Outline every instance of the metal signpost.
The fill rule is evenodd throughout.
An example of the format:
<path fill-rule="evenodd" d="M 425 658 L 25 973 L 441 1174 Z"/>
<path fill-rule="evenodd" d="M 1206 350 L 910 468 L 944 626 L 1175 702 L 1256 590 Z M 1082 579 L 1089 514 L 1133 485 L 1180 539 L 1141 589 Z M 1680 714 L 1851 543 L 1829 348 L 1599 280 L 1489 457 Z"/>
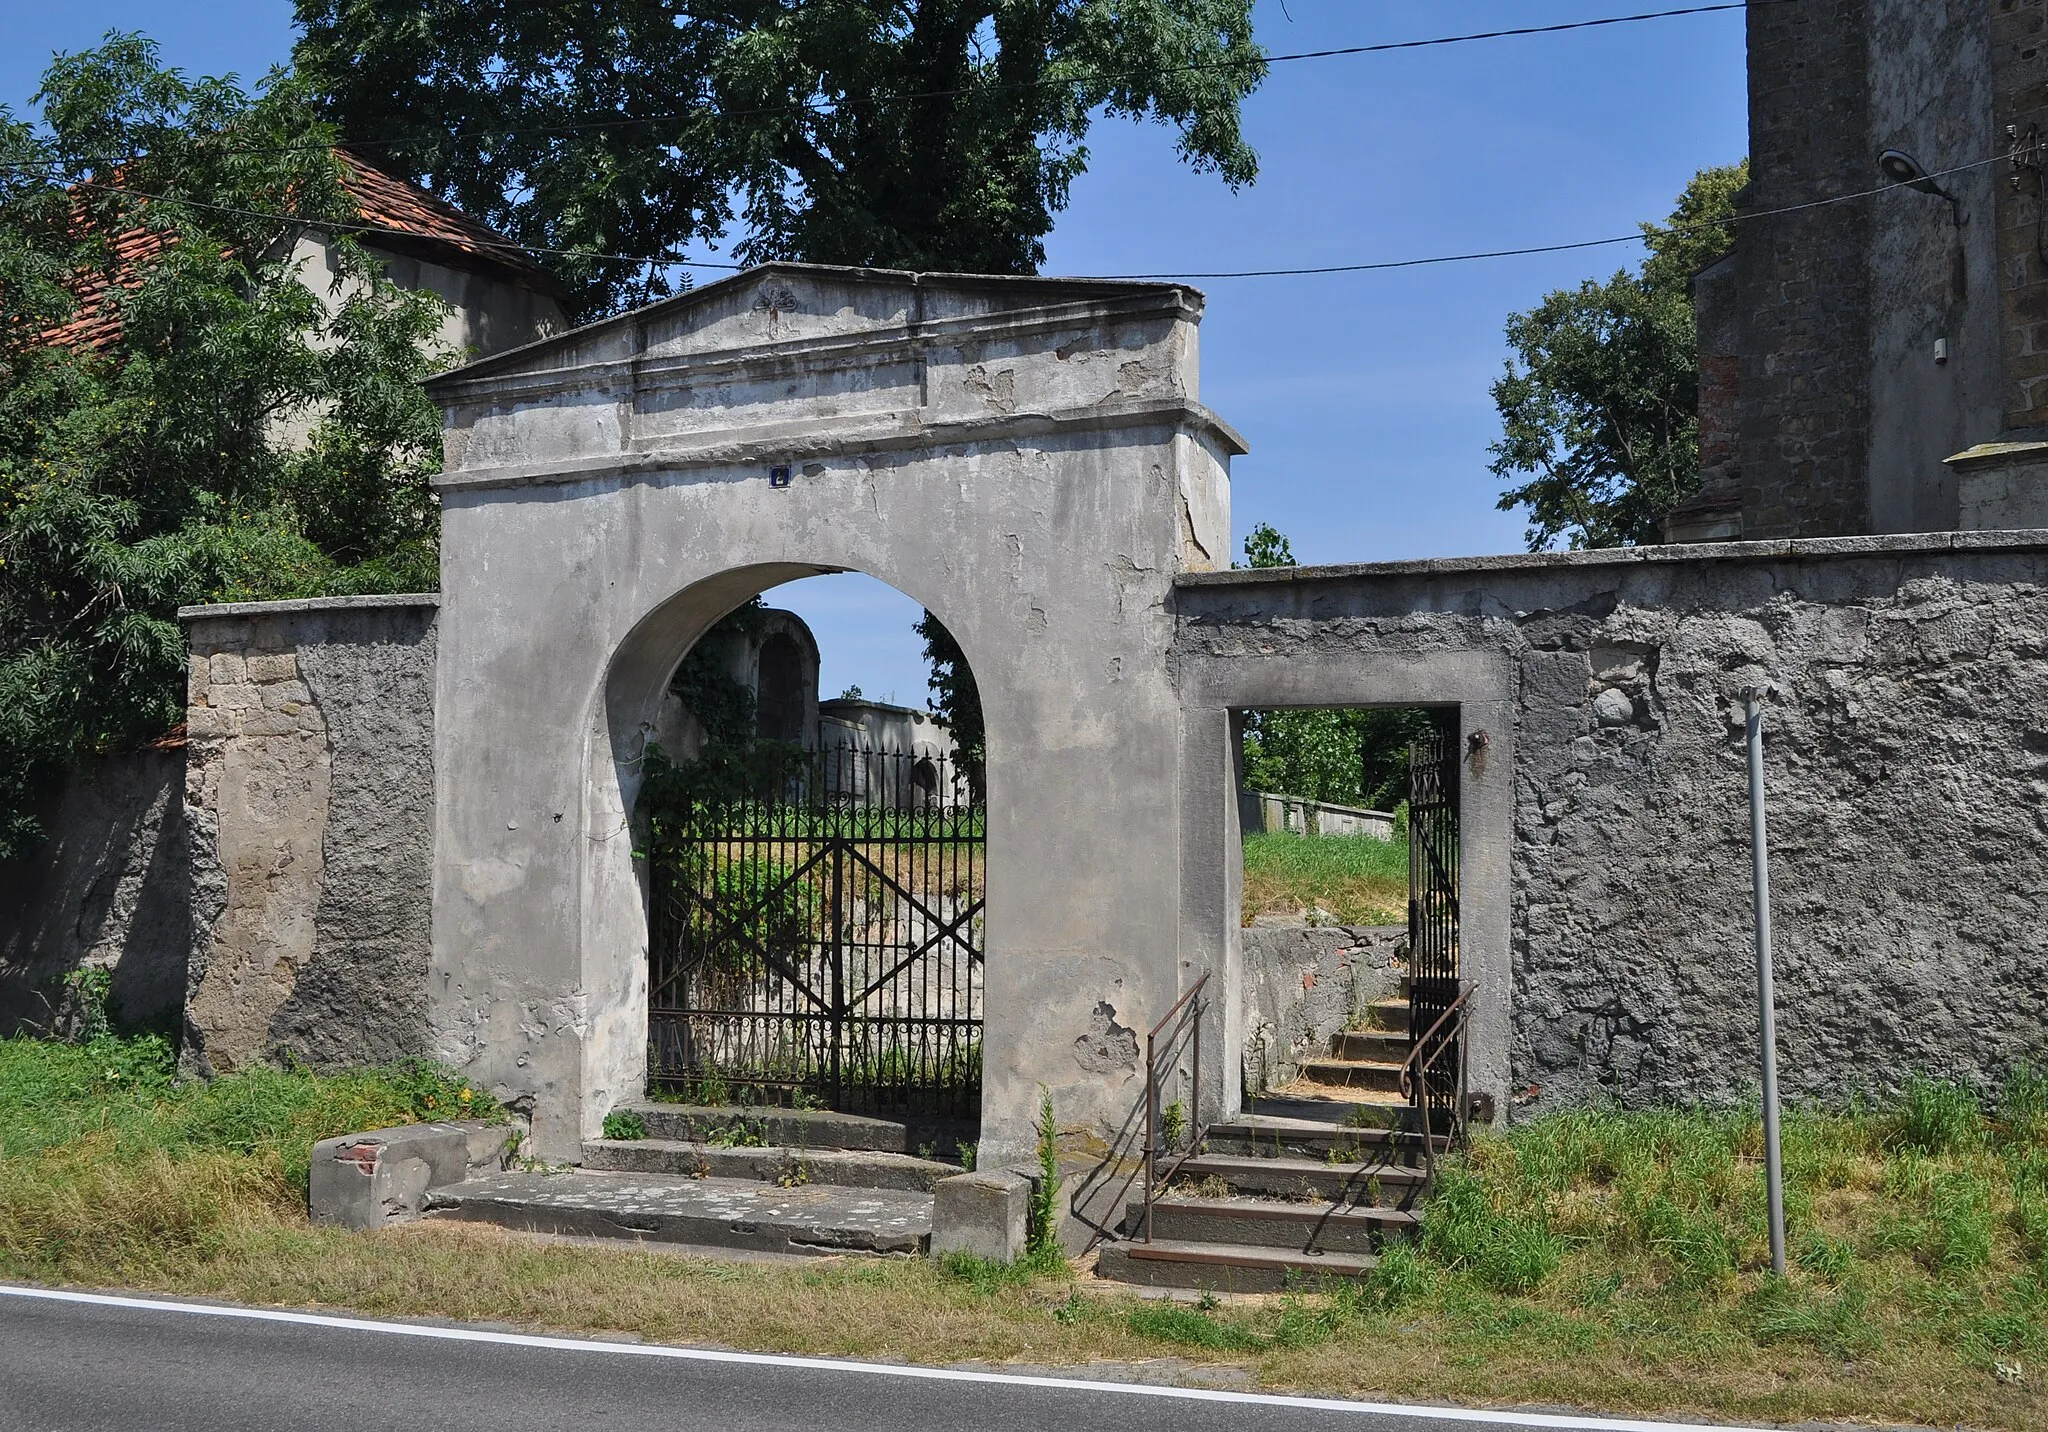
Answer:
<path fill-rule="evenodd" d="M 1785 1229 L 1780 1148 L 1771 923 L 1762 736 L 1762 700 L 1771 692 L 1768 687 L 1745 687 L 1755 922 L 1755 948 L 1758 978 L 1762 1056 L 1763 1116 L 1772 1269 L 1779 1278 L 1786 1274 Z"/>

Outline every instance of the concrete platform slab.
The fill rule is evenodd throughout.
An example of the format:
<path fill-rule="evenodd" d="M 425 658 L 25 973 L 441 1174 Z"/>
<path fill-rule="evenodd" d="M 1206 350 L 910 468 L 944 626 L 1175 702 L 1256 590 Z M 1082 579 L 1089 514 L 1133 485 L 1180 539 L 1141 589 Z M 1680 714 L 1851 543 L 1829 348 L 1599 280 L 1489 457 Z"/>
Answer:
<path fill-rule="evenodd" d="M 670 1242 L 804 1254 L 860 1253 L 909 1256 L 923 1253 L 929 1244 L 934 1199 L 927 1193 L 817 1185 L 786 1188 L 747 1180 L 679 1177 L 573 1170 L 556 1173 L 509 1171 L 435 1189 L 429 1195 L 430 1216 L 470 1220 L 547 1233 Z"/>

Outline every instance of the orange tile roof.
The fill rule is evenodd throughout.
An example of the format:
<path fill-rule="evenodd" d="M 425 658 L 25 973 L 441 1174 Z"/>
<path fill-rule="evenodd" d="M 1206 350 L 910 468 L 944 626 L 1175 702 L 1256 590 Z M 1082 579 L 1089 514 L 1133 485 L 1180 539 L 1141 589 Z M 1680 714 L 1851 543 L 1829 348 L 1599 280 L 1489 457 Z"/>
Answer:
<path fill-rule="evenodd" d="M 410 239 L 461 256 L 471 267 L 479 263 L 504 272 L 531 287 L 559 296 L 562 290 L 557 281 L 508 240 L 432 194 L 380 170 L 345 148 L 335 150 L 344 167 L 344 185 L 356 202 L 364 223 L 400 233 L 362 235 L 366 244 L 379 245 L 393 239 Z"/>
<path fill-rule="evenodd" d="M 345 149 L 335 150 L 343 166 L 343 185 L 357 205 L 363 223 L 379 231 L 359 235 L 365 246 L 407 253 L 458 268 L 481 269 L 556 297 L 562 294 L 561 284 L 507 240 L 431 194 L 381 171 Z M 98 272 L 78 275 L 72 290 L 78 306 L 72 319 L 41 334 L 43 340 L 54 345 L 103 351 L 119 340 L 122 328 L 118 307 L 108 302 L 112 290 L 131 292 L 141 286 L 144 266 L 172 240 L 160 231 L 135 227 L 115 238 L 113 274 Z"/>

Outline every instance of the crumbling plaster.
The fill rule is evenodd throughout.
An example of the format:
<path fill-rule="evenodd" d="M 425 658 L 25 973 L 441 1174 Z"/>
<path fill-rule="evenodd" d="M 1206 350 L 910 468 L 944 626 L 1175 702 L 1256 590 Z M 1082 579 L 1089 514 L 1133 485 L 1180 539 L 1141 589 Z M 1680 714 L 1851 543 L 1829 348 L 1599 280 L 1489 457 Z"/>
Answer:
<path fill-rule="evenodd" d="M 1486 812 L 1464 822 L 1466 962 L 1483 986 L 1474 1086 L 1506 1081 L 1515 1105 L 1531 1111 L 1611 1097 L 1633 1102 L 1743 1099 L 1754 1091 L 1757 1047 L 1746 794 L 1739 689 L 1755 681 L 1775 687 L 1766 722 L 1783 1087 L 1801 1099 L 1890 1091 L 1919 1069 L 1993 1086 L 2015 1063 L 2048 1057 L 2048 815 L 2048 532 L 1747 543 L 1183 577 L 1176 588 L 1180 669 L 1244 705 L 1279 704 L 1284 672 L 1427 672 L 1456 657 L 1499 673 Z M 1475 913 L 1499 924 L 1501 967 L 1472 968 L 1495 958 L 1493 929 L 1473 930 Z M 1265 670 L 1259 682 L 1229 679 L 1233 665 Z"/>
<path fill-rule="evenodd" d="M 192 935 L 185 1010 L 185 1064 L 196 1072 L 223 1072 L 286 1053 L 320 1068 L 378 1063 L 427 1052 L 425 1014 L 431 856 L 434 597 L 374 597 L 186 608 L 190 645 L 185 802 L 191 834 Z"/>
<path fill-rule="evenodd" d="M 1104 1134 L 1123 1125 L 1142 1085 L 1136 1040 L 1202 966 L 1179 947 L 1178 703 L 1167 671 L 1172 576 L 1228 560 L 1227 458 L 1243 444 L 1196 401 L 1196 295 L 1176 286 L 937 276 L 773 266 L 443 377 L 432 388 L 448 410 L 436 771 L 438 794 L 432 1018 L 436 1051 L 509 1099 L 531 1099 L 540 1151 L 566 1157 L 646 1081 L 646 929 L 628 822 L 645 738 L 676 663 L 717 617 L 760 590 L 820 571 L 859 569 L 892 584 L 938 614 L 969 654 L 987 714 L 989 822 L 983 1157 L 989 1164 L 1026 1155 L 1042 1083 L 1072 1128 Z"/>

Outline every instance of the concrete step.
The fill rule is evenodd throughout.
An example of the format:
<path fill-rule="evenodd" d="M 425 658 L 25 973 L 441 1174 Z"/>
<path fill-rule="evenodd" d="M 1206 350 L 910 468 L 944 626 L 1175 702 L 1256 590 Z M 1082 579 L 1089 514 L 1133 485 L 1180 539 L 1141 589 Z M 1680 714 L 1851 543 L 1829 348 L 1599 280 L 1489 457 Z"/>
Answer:
<path fill-rule="evenodd" d="M 917 1255 L 929 1248 L 934 1198 L 924 1193 L 814 1185 L 786 1189 L 761 1181 L 570 1170 L 562 1172 L 507 1171 L 429 1190 L 429 1216 L 487 1223 L 541 1233 L 635 1239 L 784 1253 Z"/>
<path fill-rule="evenodd" d="M 1414 1204 L 1426 1176 L 1423 1170 L 1403 1165 L 1368 1161 L 1339 1162 L 1302 1158 L 1243 1157 L 1211 1153 L 1192 1157 L 1181 1166 L 1172 1191 L 1174 1196 L 1210 1196 L 1201 1186 L 1209 1179 L 1216 1179 L 1227 1196 L 1246 1195 L 1331 1201 L 1405 1208 Z"/>
<path fill-rule="evenodd" d="M 1278 1292 L 1294 1286 L 1312 1287 L 1321 1279 L 1359 1277 L 1376 1265 L 1376 1258 L 1363 1254 L 1314 1254 L 1254 1246 L 1156 1241 L 1149 1243 L 1110 1239 L 1100 1247 L 1097 1276 L 1148 1286 L 1196 1289 L 1220 1292 Z"/>
<path fill-rule="evenodd" d="M 641 1117 L 650 1138 L 680 1142 L 733 1143 L 807 1150 L 843 1149 L 920 1155 L 922 1150 L 951 1159 L 962 1142 L 972 1145 L 979 1136 L 975 1122 L 936 1117 L 895 1119 L 825 1111 L 743 1106 L 699 1106 L 646 1101 L 621 1107 Z"/>
<path fill-rule="evenodd" d="M 1410 1030 L 1411 1007 L 1407 998 L 1399 998 L 1375 1001 L 1367 1005 L 1364 1012 L 1365 1024 L 1370 1028 L 1406 1034 Z"/>
<path fill-rule="evenodd" d="M 1314 1083 L 1343 1088 L 1398 1093 L 1401 1064 L 1397 1062 L 1341 1060 L 1332 1058 L 1306 1060 L 1301 1067 L 1301 1077 Z"/>
<path fill-rule="evenodd" d="M 1409 1057 L 1411 1046 L 1406 1029 L 1398 1031 L 1384 1030 L 1346 1030 L 1335 1035 L 1332 1042 L 1332 1055 L 1339 1061 L 1365 1061 L 1401 1064 Z"/>
<path fill-rule="evenodd" d="M 594 1170 L 700 1178 L 746 1179 L 796 1186 L 810 1184 L 928 1193 L 938 1179 L 960 1173 L 962 1166 L 898 1153 L 862 1150 L 734 1146 L 653 1138 L 632 1141 L 597 1140 L 584 1143 L 584 1167 Z"/>
<path fill-rule="evenodd" d="M 1360 1122 L 1338 1123 L 1248 1113 L 1232 1121 L 1212 1126 L 1205 1137 L 1211 1153 L 1266 1157 L 1294 1157 L 1326 1161 L 1333 1155 L 1345 1162 L 1388 1160 L 1412 1163 L 1422 1155 L 1424 1139 L 1420 1133 L 1401 1128 L 1361 1126 Z M 1437 1135 L 1434 1140 L 1438 1153 L 1449 1149 L 1449 1137 Z"/>
<path fill-rule="evenodd" d="M 1245 1116 L 1274 1116 L 1331 1127 L 1419 1130 L 1419 1113 L 1396 1093 L 1356 1090 L 1348 1091 L 1336 1087 L 1299 1082 L 1284 1091 L 1246 1099 Z"/>
<path fill-rule="evenodd" d="M 1414 1237 L 1421 1219 L 1412 1211 L 1367 1205 L 1291 1203 L 1267 1200 L 1170 1197 L 1155 1200 L 1152 1209 L 1153 1239 L 1179 1243 L 1267 1247 L 1314 1253 L 1376 1254 L 1388 1237 Z M 1133 1239 L 1142 1235 L 1145 1212 L 1143 1200 L 1132 1200 L 1127 1207 L 1124 1228 Z"/>

